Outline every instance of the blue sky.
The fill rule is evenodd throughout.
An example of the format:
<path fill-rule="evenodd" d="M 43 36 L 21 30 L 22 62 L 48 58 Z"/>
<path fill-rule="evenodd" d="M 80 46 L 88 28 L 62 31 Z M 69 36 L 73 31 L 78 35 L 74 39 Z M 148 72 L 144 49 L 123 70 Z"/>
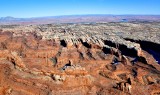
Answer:
<path fill-rule="evenodd" d="M 0 17 L 10 16 L 17 17 L 37 17 L 50 16 L 67 15 L 71 15 L 90 14 L 116 14 L 120 15 L 127 14 L 146 14 L 150 15 L 151 14 L 155 15 L 160 14 L 160 0 L 0 0 Z"/>

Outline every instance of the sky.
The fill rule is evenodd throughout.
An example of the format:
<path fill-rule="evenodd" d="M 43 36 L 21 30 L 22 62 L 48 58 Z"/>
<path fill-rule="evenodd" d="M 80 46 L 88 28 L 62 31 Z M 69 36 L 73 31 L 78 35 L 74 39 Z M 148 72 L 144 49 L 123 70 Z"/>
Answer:
<path fill-rule="evenodd" d="M 136 14 L 145 15 L 160 15 L 160 0 L 0 0 L 0 17 L 4 17 L 8 16 L 25 18 L 32 17 L 38 17 L 51 16 L 70 15 L 74 15 L 93 14 L 107 14 L 120 15 L 131 14 L 138 15 Z"/>

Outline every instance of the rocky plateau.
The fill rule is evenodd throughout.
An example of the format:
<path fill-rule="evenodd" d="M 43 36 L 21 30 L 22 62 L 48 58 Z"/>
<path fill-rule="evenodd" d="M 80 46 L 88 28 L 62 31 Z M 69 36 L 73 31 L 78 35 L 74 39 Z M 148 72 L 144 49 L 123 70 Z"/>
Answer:
<path fill-rule="evenodd" d="M 107 23 L 85 23 L 55 24 L 33 25 L 0 25 L 0 95 L 160 95 L 160 26 L 160 22 L 109 22 Z"/>

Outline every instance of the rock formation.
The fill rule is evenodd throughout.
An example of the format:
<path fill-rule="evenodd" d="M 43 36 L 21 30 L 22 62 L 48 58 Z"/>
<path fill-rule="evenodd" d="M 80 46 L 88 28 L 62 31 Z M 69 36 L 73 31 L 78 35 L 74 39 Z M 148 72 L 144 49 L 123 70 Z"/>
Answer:
<path fill-rule="evenodd" d="M 156 22 L 150 22 L 148 23 L 103 23 L 89 24 L 91 23 L 83 24 L 57 24 L 35 25 L 21 26 L 23 25 L 1 25 L 0 28 L 0 95 L 97 95 L 95 94 L 102 95 L 160 95 L 160 31 L 160 23 Z"/>

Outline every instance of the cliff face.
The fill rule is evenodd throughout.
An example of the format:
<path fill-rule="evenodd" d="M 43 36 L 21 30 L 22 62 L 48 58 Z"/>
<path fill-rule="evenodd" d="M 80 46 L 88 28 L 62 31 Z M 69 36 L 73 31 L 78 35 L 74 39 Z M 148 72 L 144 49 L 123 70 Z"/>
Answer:
<path fill-rule="evenodd" d="M 24 26 L 0 26 L 0 94 L 3 95 L 66 95 L 93 95 L 97 94 L 108 95 L 156 95 L 160 94 L 160 67 L 158 63 L 160 63 L 160 58 L 159 60 L 160 52 L 159 48 L 160 46 L 160 30 L 159 23 L 100 23 L 98 24 L 72 24 L 46 25 Z"/>

